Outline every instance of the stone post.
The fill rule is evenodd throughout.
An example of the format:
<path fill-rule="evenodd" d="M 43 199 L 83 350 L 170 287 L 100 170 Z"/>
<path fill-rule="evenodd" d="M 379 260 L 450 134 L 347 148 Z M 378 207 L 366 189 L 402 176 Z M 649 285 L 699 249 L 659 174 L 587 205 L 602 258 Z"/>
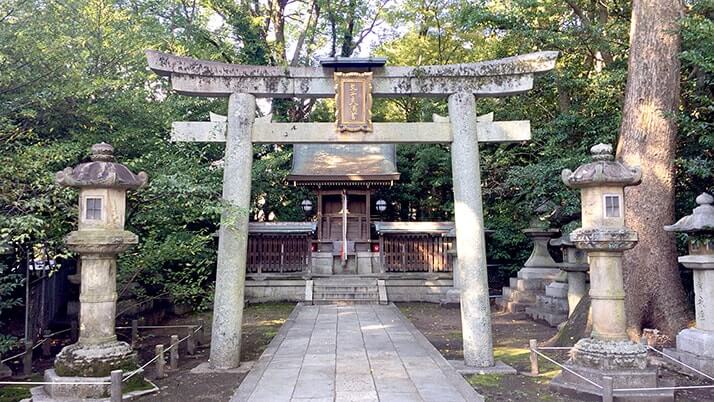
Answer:
<path fill-rule="evenodd" d="M 682 232 L 687 234 L 689 246 L 689 254 L 678 258 L 679 262 L 686 268 L 693 270 L 696 323 L 695 327 L 682 330 L 676 337 L 676 350 L 667 350 L 681 361 L 710 375 L 714 376 L 714 197 L 707 193 L 703 193 L 696 198 L 697 206 L 691 215 L 685 216 L 673 225 L 665 226 L 665 231 Z"/>
<path fill-rule="evenodd" d="M 564 261 L 561 265 L 561 269 L 567 273 L 568 292 L 567 295 L 569 311 L 568 315 L 571 316 L 582 298 L 586 295 L 587 289 L 586 283 L 589 266 L 587 262 L 587 255 L 584 250 L 579 250 L 569 241 L 563 241 L 562 244 L 564 257 Z"/>
<path fill-rule="evenodd" d="M 225 204 L 220 226 L 214 307 L 210 356 L 210 366 L 215 369 L 229 369 L 238 367 L 240 363 L 240 350 L 242 317 L 244 305 L 244 293 L 248 231 L 248 218 L 250 202 L 253 151 L 251 137 L 256 105 L 253 94 L 235 93 L 229 96 L 227 131 L 224 166 L 223 200 Z"/>
<path fill-rule="evenodd" d="M 656 397 L 673 398 L 672 390 L 653 390 L 658 384 L 656 368 L 649 368 L 647 362 L 647 350 L 644 345 L 630 341 L 626 332 L 622 257 L 623 251 L 634 247 L 638 240 L 637 233 L 624 226 L 624 187 L 640 184 L 642 174 L 640 168 L 631 168 L 613 159 L 611 145 L 600 144 L 591 148 L 593 162 L 579 166 L 574 172 L 566 169 L 562 172 L 562 178 L 567 187 L 581 189 L 582 227 L 570 233 L 570 239 L 578 249 L 587 251 L 590 262 L 590 295 L 592 302 L 592 317 L 593 329 L 590 336 L 579 340 L 572 349 L 570 360 L 566 363 L 567 367 L 597 383 L 602 383 L 606 377 L 612 377 L 614 388 L 643 388 L 638 395 L 642 399 Z M 593 386 L 567 371 L 563 372 L 551 381 L 551 387 L 566 393 L 579 392 L 604 397 L 603 390 Z"/>
<path fill-rule="evenodd" d="M 458 253 L 459 279 L 461 290 L 461 312 L 464 358 L 465 365 L 473 367 L 489 367 L 494 365 L 490 309 L 481 192 L 478 140 L 476 130 L 477 120 L 474 95 L 470 93 L 456 93 L 448 97 L 448 107 L 453 138 L 451 147 L 455 211 L 456 240 Z"/>

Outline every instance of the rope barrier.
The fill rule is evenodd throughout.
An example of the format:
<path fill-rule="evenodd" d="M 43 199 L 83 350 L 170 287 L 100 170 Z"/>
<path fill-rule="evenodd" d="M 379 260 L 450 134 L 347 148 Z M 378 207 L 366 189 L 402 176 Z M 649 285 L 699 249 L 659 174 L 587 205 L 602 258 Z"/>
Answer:
<path fill-rule="evenodd" d="M 714 389 L 714 385 L 692 385 L 690 386 L 658 387 L 642 388 L 622 388 L 612 389 L 613 392 L 620 392 L 624 393 L 629 392 L 654 391 L 665 390 L 680 390 L 703 389 Z M 561 368 L 573 374 L 600 389 L 603 389 L 603 387 L 587 378 L 561 364 L 553 359 L 538 351 L 539 350 L 568 350 L 573 349 L 570 347 L 541 347 L 537 348 L 530 348 L 530 350 Z M 663 356 L 705 377 L 710 380 L 714 381 L 714 377 L 707 374 L 678 360 L 675 358 L 651 346 L 646 345 L 648 349 L 654 351 Z"/>
<path fill-rule="evenodd" d="M 168 352 L 176 345 L 178 345 L 186 340 L 198 332 L 203 329 L 203 325 L 197 325 L 194 324 L 190 325 L 151 326 L 139 326 L 136 328 L 149 329 L 174 328 L 193 328 L 193 333 L 182 338 L 175 344 L 173 344 L 164 350 L 164 353 Z M 50 383 L 42 382 L 0 382 L 0 385 L 19 385 L 26 384 L 49 385 L 53 384 L 60 385 L 73 385 L 71 384 L 86 385 L 90 384 L 107 385 L 112 383 L 103 383 L 96 382 L 88 383 L 81 383 L 77 382 L 69 383 L 54 382 Z M 156 361 L 162 355 L 156 355 L 156 356 L 137 369 L 124 375 L 123 382 L 125 382 L 152 363 Z M 33 350 L 40 346 L 53 336 L 58 335 L 71 330 L 71 328 L 67 328 L 44 336 L 45 337 L 31 348 Z M 24 351 L 13 356 L 0 360 L 1 364 L 25 355 L 29 351 Z M 116 329 L 130 329 L 133 327 L 116 327 Z"/>
<path fill-rule="evenodd" d="M 703 376 L 712 381 L 714 381 L 714 377 L 710 376 L 707 374 L 680 361 L 672 356 L 668 355 L 662 351 L 658 350 L 655 348 L 651 346 L 647 345 L 647 348 L 656 352 L 664 356 L 697 373 Z"/>
<path fill-rule="evenodd" d="M 32 349 L 33 350 L 40 346 L 44 343 L 51 337 L 71 330 L 71 328 L 69 329 L 64 329 L 48 335 L 45 335 L 43 339 L 33 346 Z M 12 360 L 25 355 L 27 352 L 26 350 L 22 352 L 13 356 L 0 360 L 0 363 L 4 363 L 8 361 Z"/>
<path fill-rule="evenodd" d="M 138 326 L 135 328 L 140 329 L 153 329 L 174 328 L 192 328 L 197 326 L 193 324 L 191 325 L 180 325 L 158 326 Z M 123 330 L 128 329 L 132 329 L 132 327 L 130 326 L 117 326 L 116 329 L 120 329 Z"/>
<path fill-rule="evenodd" d="M 155 355 L 152 359 L 137 369 L 126 375 L 122 381 L 125 382 L 135 375 L 137 373 L 142 370 L 155 361 L 161 356 L 163 359 L 163 355 Z M 171 345 L 163 351 L 165 353 L 171 350 L 174 346 L 178 346 L 179 344 L 192 336 L 197 330 L 193 332 L 193 333 L 182 338 L 176 343 Z M 200 329 L 201 327 L 197 328 Z M 186 327 L 188 326 L 183 326 Z"/>
<path fill-rule="evenodd" d="M 703 386 L 685 386 L 665 387 L 643 388 L 631 388 L 613 389 L 613 392 L 628 392 L 647 391 L 670 390 L 674 390 L 701 389 L 707 389 L 714 388 L 714 385 L 705 385 Z"/>
<path fill-rule="evenodd" d="M 26 354 L 26 351 L 24 351 L 18 354 L 2 360 L 0 360 L 0 363 L 4 363 L 6 362 L 22 356 Z"/>
<path fill-rule="evenodd" d="M 603 389 L 603 387 L 578 373 L 568 368 L 547 356 L 541 353 L 536 349 L 532 349 L 535 353 L 565 370 L 573 374 L 598 388 L 599 389 Z"/>
<path fill-rule="evenodd" d="M 168 352 L 169 351 L 175 346 L 177 346 L 182 342 L 190 337 L 192 335 L 188 335 L 183 338 L 182 338 L 177 342 L 175 344 L 171 344 L 169 347 L 164 350 L 164 352 Z"/>
<path fill-rule="evenodd" d="M 126 375 L 122 380 L 122 382 L 126 382 L 127 381 L 136 374 L 141 371 L 160 357 L 164 358 L 163 357 L 163 355 L 155 355 L 154 358 L 153 358 L 143 365 L 137 369 Z"/>

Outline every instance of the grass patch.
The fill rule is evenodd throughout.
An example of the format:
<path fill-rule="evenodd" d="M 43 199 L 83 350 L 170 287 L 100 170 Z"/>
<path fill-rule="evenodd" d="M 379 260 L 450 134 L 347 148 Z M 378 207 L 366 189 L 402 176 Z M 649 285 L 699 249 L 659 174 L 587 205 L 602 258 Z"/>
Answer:
<path fill-rule="evenodd" d="M 466 378 L 470 385 L 474 387 L 488 387 L 492 388 L 500 386 L 502 375 L 496 374 L 475 374 L 469 376 Z"/>
<path fill-rule="evenodd" d="M 31 398 L 30 387 L 29 385 L 27 386 L 3 386 L 0 390 L 0 402 L 16 402 L 26 398 Z"/>
<path fill-rule="evenodd" d="M 530 352 L 528 349 L 508 347 L 494 347 L 494 358 L 503 362 L 509 365 L 513 365 L 517 363 L 529 362 L 529 356 Z"/>
<path fill-rule="evenodd" d="M 153 389 L 153 385 L 138 375 L 131 378 L 122 388 L 122 393 L 125 394 L 136 391 L 141 391 Z M 135 381 L 134 379 L 138 379 Z"/>
<path fill-rule="evenodd" d="M 257 315 L 261 314 L 271 313 L 289 315 L 295 307 L 294 303 L 288 303 L 270 302 L 268 303 L 262 303 L 249 305 L 246 310 Z"/>

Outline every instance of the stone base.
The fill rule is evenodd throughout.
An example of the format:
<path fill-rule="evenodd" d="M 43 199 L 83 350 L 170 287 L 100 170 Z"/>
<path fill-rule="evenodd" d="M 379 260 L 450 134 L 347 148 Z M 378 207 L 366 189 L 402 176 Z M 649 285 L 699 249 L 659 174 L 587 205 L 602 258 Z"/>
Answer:
<path fill-rule="evenodd" d="M 481 375 L 491 374 L 510 375 L 516 375 L 517 371 L 512 367 L 500 361 L 495 362 L 494 366 L 488 367 L 474 367 L 466 366 L 463 360 L 448 360 L 449 364 L 458 372 L 463 375 L 472 375 L 476 374 Z"/>
<path fill-rule="evenodd" d="M 526 307 L 526 315 L 533 320 L 546 322 L 550 327 L 556 327 L 563 323 L 567 321 L 568 317 L 567 312 L 564 312 L 536 306 L 537 307 Z"/>
<path fill-rule="evenodd" d="M 557 279 L 561 272 L 560 268 L 556 267 L 525 267 L 519 270 L 517 277 L 522 279 L 531 280 L 536 280 L 540 279 L 549 283 Z"/>
<path fill-rule="evenodd" d="M 78 385 L 47 385 L 31 388 L 31 398 L 24 401 L 41 402 L 109 402 L 109 385 Z M 59 377 L 52 368 L 45 371 L 45 381 L 50 382 L 75 382 L 79 383 L 94 382 L 109 382 L 111 377 Z M 138 390 L 123 394 L 123 400 L 131 400 L 138 397 L 156 392 L 160 389 L 157 386 L 148 380 L 143 379 L 152 387 L 151 389 Z M 139 373 L 133 378 L 142 379 L 143 376 Z"/>
<path fill-rule="evenodd" d="M 671 349 L 664 349 L 664 353 L 673 358 L 681 362 L 707 374 L 714 377 L 714 358 L 710 358 L 697 355 L 687 352 L 675 349 Z M 682 366 L 668 360 L 670 359 L 665 359 L 666 364 L 673 366 L 678 371 L 692 373 L 691 371 Z"/>
<path fill-rule="evenodd" d="M 607 341 L 590 338 L 585 338 L 578 341 L 571 351 L 571 357 L 565 366 L 593 382 L 602 386 L 604 376 L 609 376 L 613 378 L 613 389 L 634 388 L 654 388 L 673 385 L 669 384 L 658 384 L 658 376 L 657 369 L 648 367 L 647 362 L 647 348 L 641 344 L 628 341 Z M 563 370 L 550 384 L 555 391 L 587 400 L 599 400 L 602 396 L 602 389 L 595 386 L 567 370 Z M 673 401 L 674 395 L 673 390 L 637 390 L 635 391 L 614 391 L 614 400 L 619 401 Z"/>
<path fill-rule="evenodd" d="M 629 341 L 606 341 L 590 338 L 583 338 L 576 343 L 571 352 L 571 362 L 576 365 L 583 367 L 588 367 L 601 370 L 644 370 L 647 366 L 647 348 L 643 345 Z"/>
<path fill-rule="evenodd" d="M 120 369 L 126 371 L 136 369 L 138 365 L 137 355 L 126 342 L 113 341 L 100 344 L 86 344 L 78 343 L 67 346 L 62 349 L 55 359 L 55 370 L 58 375 L 70 377 L 102 377 L 107 376 L 114 370 Z"/>
<path fill-rule="evenodd" d="M 697 328 L 688 328 L 679 332 L 676 337 L 676 345 L 678 351 L 689 353 L 703 358 L 714 359 L 714 332 L 702 330 Z"/>
<path fill-rule="evenodd" d="M 652 388 L 673 386 L 673 384 L 659 383 L 657 370 L 653 368 L 648 368 L 641 370 L 604 370 L 567 363 L 563 365 L 597 384 L 602 385 L 604 376 L 609 376 L 613 378 L 613 389 L 636 388 Z M 570 372 L 564 370 L 550 382 L 550 388 L 555 391 L 581 400 L 602 401 L 602 390 Z M 613 391 L 614 401 L 632 401 L 645 402 L 674 401 L 674 390 L 660 389 L 662 390 Z"/>

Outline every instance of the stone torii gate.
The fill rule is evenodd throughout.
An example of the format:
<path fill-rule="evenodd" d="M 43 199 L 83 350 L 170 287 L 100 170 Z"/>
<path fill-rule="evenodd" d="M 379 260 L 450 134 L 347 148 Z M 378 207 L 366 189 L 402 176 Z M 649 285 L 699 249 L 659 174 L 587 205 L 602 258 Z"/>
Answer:
<path fill-rule="evenodd" d="M 540 52 L 478 63 L 419 67 L 378 67 L 373 69 L 371 94 L 381 97 L 448 97 L 449 120 L 430 123 L 373 123 L 371 132 L 340 132 L 334 123 L 273 123 L 255 119 L 256 97 L 273 98 L 330 98 L 335 96 L 334 69 L 323 67 L 283 67 L 238 65 L 194 59 L 146 50 L 149 67 L 159 75 L 170 77 L 172 88 L 180 94 L 192 96 L 229 97 L 227 122 L 174 122 L 173 140 L 225 142 L 223 199 L 239 211 L 247 211 L 250 206 L 252 143 L 451 143 L 458 267 L 454 282 L 459 283 L 465 366 L 484 368 L 494 366 L 481 192 L 478 142 L 522 142 L 530 139 L 530 121 L 491 122 L 477 121 L 475 97 L 491 97 L 521 94 L 533 88 L 533 74 L 550 71 L 555 65 L 558 52 Z M 228 207 L 221 218 L 210 361 L 211 367 L 218 369 L 236 368 L 240 362 L 240 346 L 248 233 L 248 213 L 231 214 Z"/>

